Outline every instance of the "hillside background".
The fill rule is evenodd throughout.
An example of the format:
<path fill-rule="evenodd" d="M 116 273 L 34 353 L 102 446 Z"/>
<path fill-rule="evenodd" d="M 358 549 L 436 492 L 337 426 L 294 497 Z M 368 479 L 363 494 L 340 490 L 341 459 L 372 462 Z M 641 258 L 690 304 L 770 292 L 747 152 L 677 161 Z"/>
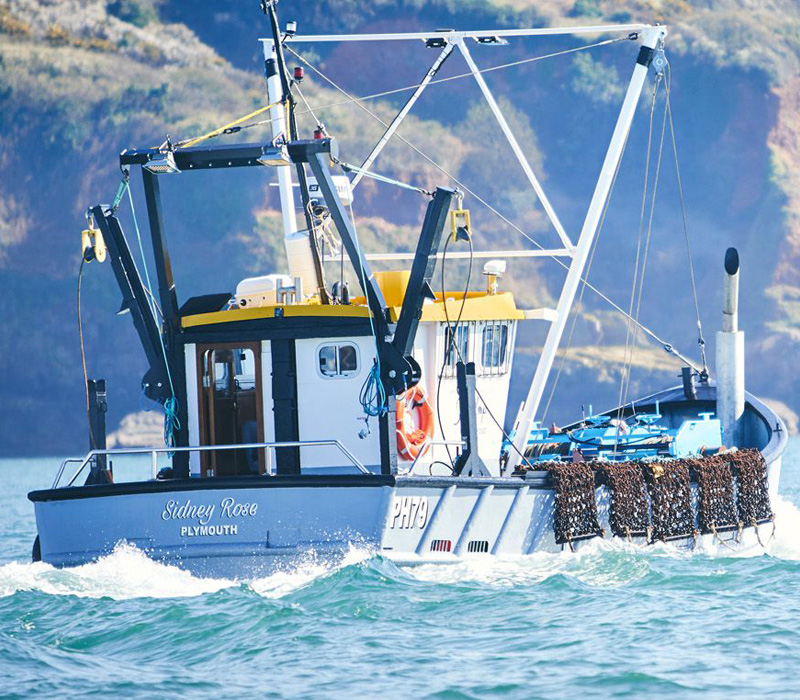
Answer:
<path fill-rule="evenodd" d="M 0 0 L 0 455 L 60 454 L 85 448 L 85 413 L 76 316 L 76 292 L 80 235 L 87 206 L 112 200 L 119 181 L 118 151 L 200 134 L 266 104 L 259 38 L 268 31 L 256 0 Z M 643 21 L 669 23 L 673 110 L 701 310 L 711 363 L 720 320 L 722 256 L 729 245 L 738 246 L 743 261 L 741 323 L 748 333 L 747 388 L 776 403 L 792 422 L 800 408 L 800 110 L 800 5 L 794 0 L 512 0 L 494 2 L 398 0 L 281 1 L 281 21 L 296 20 L 302 33 L 542 26 L 551 24 Z M 577 235 L 637 52 L 631 42 L 621 43 L 486 74 L 573 240 Z M 284 268 L 276 190 L 265 170 L 161 179 L 180 302 L 196 294 L 232 290 L 240 278 Z M 511 153 L 492 125 L 474 81 L 456 80 L 429 89 L 400 133 L 544 246 L 558 243 Z M 640 320 L 689 356 L 697 358 L 697 335 L 670 143 L 663 162 Z M 94 264 L 84 274 L 84 320 L 89 374 L 109 382 L 109 430 L 150 405 L 138 393 L 145 362 L 129 317 L 118 317 L 119 297 L 110 268 Z M 547 421 L 567 421 L 591 403 L 597 409 L 614 405 L 619 389 L 627 325 L 604 302 L 587 290 Z M 645 163 L 649 101 L 643 98 L 590 273 L 590 281 L 626 308 L 633 278 Z M 417 83 L 435 58 L 421 43 L 308 46 L 304 54 L 346 90 L 362 96 Z M 364 180 L 353 206 L 367 250 L 408 250 L 413 244 L 426 202 L 412 193 Z M 381 126 L 357 106 L 341 105 L 341 96 L 308 70 L 303 91 L 342 147 L 342 159 L 358 163 L 381 133 Z M 513 289 L 525 309 L 553 302 L 564 273 L 553 262 L 511 260 L 504 286 Z M 640 337 L 633 363 L 630 397 L 675 383 L 681 366 L 657 346 Z M 377 163 L 376 171 L 422 186 L 447 185 L 447 177 L 396 139 Z M 474 47 L 473 55 L 482 68 L 574 47 L 595 39 L 515 39 L 506 47 Z M 528 240 L 470 199 L 478 249 L 533 247 Z M 522 330 L 509 409 L 517 410 L 546 329 L 531 321 Z M 401 106 L 408 92 L 367 103 L 384 120 Z M 137 172 L 132 182 L 139 220 L 147 221 Z M 454 54 L 440 75 L 464 73 L 463 61 Z M 246 131 L 247 140 L 268 139 L 268 126 Z M 128 236 L 134 236 L 129 207 L 120 208 Z M 300 126 L 308 135 L 316 124 L 304 113 Z"/>

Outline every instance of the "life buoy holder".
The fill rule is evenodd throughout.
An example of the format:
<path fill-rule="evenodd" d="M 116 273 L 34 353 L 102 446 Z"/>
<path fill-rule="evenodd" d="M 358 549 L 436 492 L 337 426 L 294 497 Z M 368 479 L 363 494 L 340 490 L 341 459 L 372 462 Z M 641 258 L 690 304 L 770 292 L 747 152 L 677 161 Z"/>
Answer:
<path fill-rule="evenodd" d="M 411 461 L 416 459 L 434 436 L 434 429 L 433 410 L 422 386 L 416 385 L 405 392 L 398 398 L 396 406 L 396 430 L 398 452 L 402 460 Z M 411 425 L 407 425 L 408 416 L 406 412 L 416 411 L 416 429 Z"/>

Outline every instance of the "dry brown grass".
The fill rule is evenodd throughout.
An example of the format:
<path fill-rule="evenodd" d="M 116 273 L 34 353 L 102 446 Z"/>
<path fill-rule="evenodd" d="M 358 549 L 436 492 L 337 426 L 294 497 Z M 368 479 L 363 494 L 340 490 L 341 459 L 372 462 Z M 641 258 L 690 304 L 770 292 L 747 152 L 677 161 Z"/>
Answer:
<path fill-rule="evenodd" d="M 32 32 L 30 25 L 19 19 L 15 16 L 6 8 L 0 6 L 0 33 L 16 37 L 27 37 L 31 36 Z"/>

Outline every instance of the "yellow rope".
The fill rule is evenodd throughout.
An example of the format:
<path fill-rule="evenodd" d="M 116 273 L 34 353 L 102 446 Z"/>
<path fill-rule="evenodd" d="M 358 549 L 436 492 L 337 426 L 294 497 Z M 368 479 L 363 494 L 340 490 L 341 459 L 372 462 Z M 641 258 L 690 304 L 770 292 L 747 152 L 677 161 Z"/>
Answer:
<path fill-rule="evenodd" d="M 250 119 L 263 113 L 268 110 L 281 104 L 282 103 L 278 102 L 260 108 L 243 117 L 223 126 L 213 130 L 203 135 L 183 143 L 178 147 L 185 148 L 194 145 L 199 142 L 216 136 L 222 133 L 227 129 L 234 127 Z"/>

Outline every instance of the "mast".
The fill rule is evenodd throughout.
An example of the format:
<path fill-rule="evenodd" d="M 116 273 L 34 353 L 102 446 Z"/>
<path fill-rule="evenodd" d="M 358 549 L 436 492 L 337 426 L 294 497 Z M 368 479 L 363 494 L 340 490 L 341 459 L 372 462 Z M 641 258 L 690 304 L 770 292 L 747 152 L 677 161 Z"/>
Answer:
<path fill-rule="evenodd" d="M 313 223 L 309 207 L 308 185 L 304 165 L 299 162 L 296 167 L 306 227 L 304 231 L 299 231 L 296 219 L 292 176 L 290 167 L 278 167 L 278 182 L 284 230 L 284 242 L 291 276 L 302 280 L 303 288 L 316 290 L 322 303 L 329 303 L 330 299 L 325 284 L 322 263 L 313 233 Z M 261 0 L 262 11 L 269 17 L 273 37 L 263 41 L 268 101 L 275 106 L 270 109 L 273 140 L 280 138 L 287 142 L 298 140 L 298 134 L 294 111 L 295 105 L 287 72 L 277 14 L 275 7 L 277 0 Z"/>
<path fill-rule="evenodd" d="M 557 306 L 555 318 L 551 326 L 525 402 L 519 414 L 508 467 L 512 470 L 520 464 L 527 442 L 568 318 L 577 291 L 590 253 L 597 230 L 630 129 L 655 50 L 663 41 L 667 34 L 666 27 L 655 26 L 642 30 L 642 44 L 606 156 L 594 191 Z"/>

